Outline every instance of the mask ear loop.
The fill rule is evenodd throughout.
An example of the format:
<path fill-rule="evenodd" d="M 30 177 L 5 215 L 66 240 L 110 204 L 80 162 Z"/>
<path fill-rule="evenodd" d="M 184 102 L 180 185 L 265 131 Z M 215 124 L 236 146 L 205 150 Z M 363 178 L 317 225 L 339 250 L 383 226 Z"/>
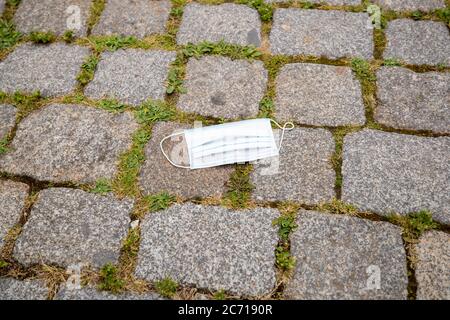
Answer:
<path fill-rule="evenodd" d="M 165 137 L 161 140 L 160 144 L 160 148 L 162 153 L 168 162 L 175 167 L 185 169 L 190 169 L 190 167 L 186 166 L 182 166 L 174 163 L 169 157 L 164 150 L 163 145 L 163 144 L 166 140 L 175 136 L 178 136 L 183 134 L 183 132 L 179 132 Z"/>
<path fill-rule="evenodd" d="M 287 122 L 282 126 L 274 120 L 272 119 L 269 120 L 274 123 L 276 126 L 282 130 L 282 134 L 281 137 L 279 144 L 279 151 L 281 150 L 282 146 L 282 145 L 284 138 L 285 131 L 289 131 L 295 128 L 295 125 L 291 122 Z"/>

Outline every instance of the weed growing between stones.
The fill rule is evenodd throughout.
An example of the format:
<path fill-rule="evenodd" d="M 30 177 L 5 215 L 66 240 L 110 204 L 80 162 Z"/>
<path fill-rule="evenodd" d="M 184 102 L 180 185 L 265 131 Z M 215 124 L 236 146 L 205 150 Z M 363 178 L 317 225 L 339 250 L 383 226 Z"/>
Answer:
<path fill-rule="evenodd" d="M 173 298 L 176 293 L 178 286 L 176 282 L 169 278 L 165 278 L 164 280 L 158 281 L 154 284 L 155 288 L 160 295 L 167 298 Z"/>
<path fill-rule="evenodd" d="M 162 193 L 156 195 L 152 195 L 144 197 L 145 203 L 146 201 L 147 212 L 154 212 L 164 210 L 166 209 L 172 204 L 176 201 L 176 197 L 166 192 L 162 192 Z"/>
<path fill-rule="evenodd" d="M 77 77 L 77 79 L 82 88 L 84 88 L 89 82 L 93 80 L 95 71 L 100 59 L 99 55 L 94 53 L 86 59 L 86 61 L 82 64 L 81 69 L 81 71 Z"/>
<path fill-rule="evenodd" d="M 262 21 L 270 21 L 272 20 L 274 8 L 272 4 L 268 3 L 267 3 L 263 0 L 238 0 L 237 3 L 241 4 L 245 4 L 248 6 L 257 10 L 259 14 Z"/>
<path fill-rule="evenodd" d="M 253 166 L 249 164 L 245 165 L 237 165 L 235 173 L 233 172 L 227 185 L 228 189 L 223 200 L 224 205 L 233 209 L 241 209 L 246 208 L 250 206 L 251 197 L 251 193 L 254 188 L 250 181 L 250 174 L 253 169 Z"/>
<path fill-rule="evenodd" d="M 405 216 L 399 215 L 392 215 L 387 218 L 389 222 L 399 225 L 403 229 L 402 236 L 406 254 L 407 262 L 408 282 L 408 299 L 415 300 L 417 291 L 417 284 L 415 276 L 415 272 L 417 263 L 417 254 L 415 248 L 415 244 L 419 242 L 419 237 L 426 231 L 439 228 L 439 226 L 432 218 L 432 214 L 428 211 L 423 211 L 409 214 Z"/>
<path fill-rule="evenodd" d="M 62 38 L 64 42 L 68 43 L 68 44 L 73 42 L 75 38 L 75 36 L 74 31 L 70 30 L 68 30 L 63 34 Z"/>
<path fill-rule="evenodd" d="M 110 263 L 107 263 L 100 271 L 100 282 L 98 288 L 103 291 L 109 291 L 113 293 L 118 293 L 122 291 L 123 290 L 124 284 L 123 280 L 119 278 L 118 274 L 118 270 L 117 267 Z"/>
<path fill-rule="evenodd" d="M 29 34 L 29 40 L 35 43 L 40 44 L 46 44 L 54 42 L 57 38 L 56 35 L 50 32 L 42 32 L 34 31 Z"/>
<path fill-rule="evenodd" d="M 226 43 L 222 41 L 215 43 L 207 41 L 204 41 L 197 44 L 188 43 L 182 50 L 185 59 L 193 57 L 198 59 L 205 55 L 219 55 L 226 56 L 232 59 L 247 59 L 251 60 L 260 57 L 262 54 L 256 47 L 252 46 L 242 46 L 231 44 Z"/>
<path fill-rule="evenodd" d="M 100 19 L 101 15 L 104 10 L 106 4 L 106 0 L 94 0 L 91 6 L 90 14 L 87 25 L 88 25 L 88 35 L 91 34 L 93 27 L 97 24 Z"/>
<path fill-rule="evenodd" d="M 124 104 L 115 99 L 105 99 L 98 102 L 97 105 L 100 108 L 113 113 L 119 113 L 124 112 L 127 108 L 128 107 Z"/>
<path fill-rule="evenodd" d="M 138 123 L 150 125 L 156 122 L 161 121 L 165 121 L 172 120 L 176 113 L 176 110 L 172 106 L 168 104 L 164 101 L 157 101 L 149 100 L 142 104 L 135 112 L 135 117 Z"/>
<path fill-rule="evenodd" d="M 383 66 L 402 66 L 402 62 L 394 58 L 388 58 L 383 61 Z"/>
<path fill-rule="evenodd" d="M 31 94 L 26 94 L 18 91 L 13 94 L 8 94 L 0 91 L 0 103 L 13 105 L 17 108 L 18 112 L 16 119 L 16 124 L 20 123 L 19 122 L 33 111 L 38 109 L 47 103 L 48 103 L 49 99 L 43 98 L 39 91 L 35 92 Z"/>
<path fill-rule="evenodd" d="M 258 117 L 263 118 L 274 118 L 274 114 L 275 108 L 274 101 L 269 97 L 264 97 L 260 103 L 259 110 L 260 110 L 259 113 Z"/>
<path fill-rule="evenodd" d="M 0 22 L 0 50 L 3 50 L 12 47 L 21 39 L 22 35 L 20 32 L 16 31 L 15 27 L 13 23 L 7 20 L 1 19 Z"/>
<path fill-rule="evenodd" d="M 8 138 L 4 137 L 6 138 L 1 139 L 0 142 L 0 155 L 5 153 L 8 152 L 8 146 L 9 142 Z"/>
<path fill-rule="evenodd" d="M 99 179 L 96 183 L 94 188 L 93 188 L 89 191 L 95 194 L 104 195 L 112 191 L 111 182 L 106 179 Z"/>

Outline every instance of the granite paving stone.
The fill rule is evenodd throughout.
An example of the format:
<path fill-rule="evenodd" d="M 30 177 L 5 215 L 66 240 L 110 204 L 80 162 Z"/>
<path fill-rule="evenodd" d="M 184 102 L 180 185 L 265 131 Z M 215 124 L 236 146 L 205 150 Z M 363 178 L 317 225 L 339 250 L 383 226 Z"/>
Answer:
<path fill-rule="evenodd" d="M 118 200 L 110 196 L 100 196 L 80 190 L 64 188 L 51 188 L 41 191 L 21 234 L 16 242 L 13 255 L 21 264 L 28 265 L 37 263 L 54 264 L 65 267 L 77 264 L 85 264 L 98 268 L 108 263 L 116 263 L 119 257 L 122 242 L 128 231 L 130 220 L 129 216 L 133 207 L 133 200 Z"/>
<path fill-rule="evenodd" d="M 389 22 L 386 32 L 387 44 L 384 54 L 384 58 L 398 59 L 408 64 L 421 65 L 450 65 L 450 34 L 445 24 L 441 22 L 431 21 L 416 21 L 409 19 L 399 19 Z"/>
<path fill-rule="evenodd" d="M 343 215 L 333 215 L 310 211 L 301 210 L 297 220 L 298 228 L 291 236 L 291 251 L 297 262 L 292 279 L 288 282 L 285 294 L 287 299 L 325 300 L 384 299 L 406 299 L 408 282 L 406 266 L 406 258 L 401 235 L 401 228 L 385 222 L 376 222 Z"/>
<path fill-rule="evenodd" d="M 43 281 L 37 280 L 25 280 L 21 281 L 11 278 L 0 278 L 0 301 L 3 300 L 46 300 L 48 296 L 48 289 Z"/>
<path fill-rule="evenodd" d="M 59 36 L 63 35 L 66 31 L 71 30 L 78 36 L 86 36 L 87 32 L 87 23 L 89 16 L 92 0 L 22 0 L 14 17 L 14 22 L 18 29 L 24 33 L 29 33 L 34 31 L 51 32 Z"/>
<path fill-rule="evenodd" d="M 25 184 L 8 180 L 0 180 L 0 250 L 4 243 L 4 239 L 8 232 L 15 224 L 19 222 L 23 208 L 24 210 L 25 201 L 29 191 L 29 187 Z"/>
<path fill-rule="evenodd" d="M 0 62 L 0 91 L 8 93 L 14 93 L 17 91 L 21 91 L 25 93 L 33 93 L 39 90 L 43 97 L 49 97 L 60 96 L 68 94 L 74 90 L 78 83 L 76 78 L 80 71 L 80 67 L 85 59 L 89 54 L 89 49 L 85 47 L 56 43 L 49 45 L 36 45 L 27 43 L 20 46 L 7 56 L 4 60 Z"/>
<path fill-rule="evenodd" d="M 277 120 L 292 121 L 308 125 L 329 126 L 362 125 L 365 123 L 365 111 L 362 97 L 360 84 L 353 74 L 351 68 L 345 67 L 303 63 L 287 64 L 282 68 L 276 80 L 276 90 L 277 94 L 275 103 Z"/>
<path fill-rule="evenodd" d="M 98 35 L 110 35 L 133 36 L 141 38 L 153 34 L 164 33 L 166 24 L 169 16 L 171 6 L 171 2 L 167 0 L 150 1 L 146 0 L 109 0 L 106 5 L 99 22 L 93 29 L 93 34 Z"/>
<path fill-rule="evenodd" d="M 63 288 L 59 290 L 55 296 L 54 300 L 164 300 L 159 294 L 150 292 L 141 294 L 128 292 L 119 294 L 114 294 L 104 291 L 100 291 L 92 287 L 84 287 L 78 290 L 74 289 L 71 290 L 63 286 Z"/>
<path fill-rule="evenodd" d="M 220 5 L 203 5 L 195 3 L 190 3 L 185 7 L 183 16 L 179 31 L 177 34 L 177 44 L 184 45 L 190 43 L 198 43 L 203 41 L 218 42 L 222 40 L 227 43 L 239 45 L 243 46 L 252 45 L 259 47 L 261 43 L 261 23 L 259 15 L 257 11 L 245 5 L 227 3 Z"/>
<path fill-rule="evenodd" d="M 221 207 L 187 204 L 181 205 L 177 204 L 164 211 L 150 214 L 146 217 L 141 226 L 141 233 L 142 237 L 135 276 L 151 281 L 156 281 L 168 277 L 182 284 L 190 285 L 215 291 L 222 290 L 245 296 L 259 296 L 270 293 L 275 287 L 275 250 L 278 240 L 277 229 L 272 223 L 279 215 L 278 210 L 267 208 L 259 208 L 250 210 L 234 211 Z"/>
<path fill-rule="evenodd" d="M 114 98 L 131 105 L 139 105 L 149 99 L 157 100 L 161 100 L 165 98 L 166 84 L 170 63 L 173 62 L 176 56 L 176 52 L 134 49 L 127 49 L 114 52 L 107 52 L 103 53 L 93 80 L 85 89 L 85 93 L 88 97 L 96 99 L 107 98 Z"/>
<path fill-rule="evenodd" d="M 419 242 L 416 246 L 416 251 L 418 260 L 416 266 L 415 275 L 418 286 L 417 291 L 417 300 L 450 300 L 450 235 L 446 233 L 438 231 L 429 231 L 420 237 Z"/>
<path fill-rule="evenodd" d="M 270 45 L 272 54 L 293 55 L 301 55 L 324 56 L 328 58 L 335 59 L 345 57 L 358 57 L 368 59 L 373 58 L 373 30 L 367 27 L 367 22 L 369 18 L 366 13 L 356 13 L 340 11 L 307 9 L 285 9 L 281 8 L 275 10 L 273 24 L 270 36 Z"/>
<path fill-rule="evenodd" d="M 309 0 L 308 3 L 315 4 L 325 4 L 337 6 L 348 5 L 356 6 L 361 4 L 361 0 Z M 293 1 L 291 0 L 265 0 L 265 2 L 270 3 L 288 3 Z"/>
<path fill-rule="evenodd" d="M 32 113 L 19 124 L 15 137 L 10 146 L 10 151 L 0 157 L 0 170 L 12 174 L 32 177 L 41 181 L 87 183 L 93 183 L 102 178 L 112 179 L 117 172 L 117 167 L 120 156 L 132 146 L 132 134 L 137 130 L 138 126 L 131 113 L 114 114 L 95 108 L 78 105 L 68 105 L 52 104 Z"/>
<path fill-rule="evenodd" d="M 16 117 L 17 111 L 15 107 L 11 105 L 0 105 L 0 141 L 6 137 L 13 128 L 15 124 Z"/>
<path fill-rule="evenodd" d="M 377 97 L 379 102 L 375 112 L 375 120 L 378 122 L 388 126 L 400 129 L 423 130 L 428 130 L 440 133 L 450 133 L 450 73 L 441 73 L 434 72 L 420 73 L 416 73 L 408 69 L 397 67 L 382 67 L 377 73 L 378 93 Z"/>
<path fill-rule="evenodd" d="M 187 65 L 186 78 L 184 83 L 187 93 L 181 95 L 177 105 L 180 110 L 192 113 L 221 118 L 235 118 L 256 117 L 259 112 L 259 104 L 264 95 L 267 86 L 268 74 L 261 61 L 232 60 L 228 57 L 212 56 L 207 56 L 200 59 L 190 59 Z"/>
<path fill-rule="evenodd" d="M 220 197 L 226 192 L 226 183 L 229 181 L 231 173 L 234 172 L 234 166 L 231 165 L 199 170 L 192 170 L 177 168 L 171 165 L 165 158 L 161 152 L 160 147 L 160 142 L 164 137 L 190 127 L 172 122 L 160 122 L 153 125 L 152 137 L 145 149 L 146 160 L 142 167 L 139 179 L 140 185 L 145 194 L 158 194 L 162 192 L 168 192 L 185 198 L 210 197 Z M 189 164 L 186 144 L 183 135 L 168 140 L 163 146 L 166 152 L 174 162 L 185 166 Z"/>
<path fill-rule="evenodd" d="M 335 149 L 335 145 L 331 132 L 324 129 L 295 128 L 291 131 L 286 132 L 279 157 L 264 159 L 257 161 L 251 174 L 251 180 L 255 188 L 252 193 L 254 199 L 260 201 L 282 201 L 289 200 L 309 204 L 316 204 L 329 201 L 335 197 L 335 172 L 332 167 L 330 160 Z M 278 137 L 281 133 L 275 132 Z"/>
<path fill-rule="evenodd" d="M 368 210 L 384 215 L 395 213 L 404 214 L 426 210 L 431 211 L 435 220 L 444 223 L 450 223 L 450 161 L 450 137 L 424 137 L 365 129 L 359 132 L 347 135 L 344 140 L 343 170 L 343 182 L 342 197 L 343 201 L 353 204 L 362 210 Z"/>
<path fill-rule="evenodd" d="M 373 0 L 372 2 L 379 5 L 383 8 L 398 11 L 414 11 L 418 10 L 423 11 L 432 11 L 441 8 L 445 8 L 446 4 L 445 5 L 445 0 L 425 0 L 427 1 L 421 0 Z"/>

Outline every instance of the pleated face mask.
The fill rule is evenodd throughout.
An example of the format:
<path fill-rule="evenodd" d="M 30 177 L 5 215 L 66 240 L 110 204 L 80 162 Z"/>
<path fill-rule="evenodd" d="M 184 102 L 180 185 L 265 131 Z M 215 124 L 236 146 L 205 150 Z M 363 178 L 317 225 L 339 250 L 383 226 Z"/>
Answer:
<path fill-rule="evenodd" d="M 175 166 L 180 168 L 195 169 L 200 169 L 236 163 L 240 163 L 253 161 L 270 157 L 278 156 L 280 151 L 285 131 L 293 129 L 294 125 L 289 122 L 282 127 L 277 123 L 270 119 L 254 119 L 212 126 L 189 129 L 168 136 L 162 139 L 160 143 L 160 147 L 163 154 L 170 163 Z M 163 142 L 168 139 L 178 135 L 184 135 L 187 147 L 189 162 L 190 166 L 182 166 L 175 163 L 170 159 L 164 150 Z M 279 149 L 277 146 L 272 128 L 271 122 L 274 122 L 282 131 Z"/>

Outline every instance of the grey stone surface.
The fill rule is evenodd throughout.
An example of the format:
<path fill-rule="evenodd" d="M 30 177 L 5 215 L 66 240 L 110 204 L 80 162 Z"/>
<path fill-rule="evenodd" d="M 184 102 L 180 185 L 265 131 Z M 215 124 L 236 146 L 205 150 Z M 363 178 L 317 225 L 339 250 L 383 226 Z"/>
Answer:
<path fill-rule="evenodd" d="M 171 6 L 171 2 L 166 0 L 151 1 L 145 0 L 109 0 L 106 5 L 99 22 L 94 28 L 93 34 L 100 35 L 109 35 L 116 34 L 124 36 L 133 36 L 142 38 L 149 35 L 165 32 L 165 26 L 169 16 Z"/>
<path fill-rule="evenodd" d="M 27 280 L 21 281 L 11 278 L 0 278 L 0 301 L 3 300 L 46 300 L 48 296 L 48 289 L 43 281 L 37 280 Z"/>
<path fill-rule="evenodd" d="M 251 180 L 255 187 L 253 194 L 254 199 L 260 201 L 280 201 L 289 200 L 296 201 L 308 204 L 316 204 L 329 201 L 335 196 L 334 188 L 335 182 L 335 172 L 332 167 L 330 160 L 335 148 L 334 140 L 331 133 L 324 129 L 314 129 L 296 128 L 291 131 L 285 133 L 283 144 L 279 157 L 265 159 L 257 161 L 254 166 L 254 170 L 251 174 Z"/>
<path fill-rule="evenodd" d="M 26 184 L 16 182 L 7 180 L 0 180 L 0 250 L 4 243 L 4 239 L 10 229 L 18 222 L 19 222 L 22 211 L 25 205 L 25 201 L 28 194 L 29 188 Z"/>
<path fill-rule="evenodd" d="M 6 0 L 0 0 L 0 14 L 2 14 L 5 8 L 5 4 Z"/>
<path fill-rule="evenodd" d="M 136 276 L 151 281 L 159 280 L 169 277 L 180 283 L 216 291 L 221 289 L 241 295 L 261 296 L 268 293 L 275 287 L 275 247 L 278 241 L 277 228 L 271 224 L 279 215 L 275 209 L 263 208 L 240 211 L 232 211 L 221 207 L 203 206 L 191 204 L 175 205 L 162 212 L 153 213 L 144 220 L 141 226 L 142 237 L 136 272 Z"/>
<path fill-rule="evenodd" d="M 343 184 L 342 197 L 343 201 L 354 204 L 362 210 L 369 210 L 384 215 L 395 213 L 404 214 L 426 210 L 431 210 L 434 219 L 443 223 L 450 223 L 450 161 L 450 137 L 429 138 L 370 130 L 365 130 L 346 136 L 344 140 L 343 173 Z"/>
<path fill-rule="evenodd" d="M 258 115 L 259 111 L 259 104 L 264 95 L 267 86 L 268 74 L 261 61 L 232 60 L 228 57 L 212 56 L 206 56 L 200 59 L 190 59 L 187 65 L 186 78 L 184 83 L 187 93 L 181 95 L 177 105 L 179 109 L 188 112 L 200 114 L 208 116 L 227 118 L 237 118 L 254 117 Z"/>
<path fill-rule="evenodd" d="M 327 214 L 302 210 L 297 219 L 298 228 L 291 236 L 291 252 L 297 261 L 293 276 L 288 284 L 285 293 L 286 297 L 292 299 L 336 300 L 371 299 L 406 299 L 408 280 L 406 266 L 406 258 L 401 235 L 402 230 L 398 227 L 385 222 L 376 222 L 348 216 Z M 375 282 L 377 271 L 380 271 L 380 290 L 369 286 Z"/>
<path fill-rule="evenodd" d="M 129 200 L 120 201 L 110 196 L 101 196 L 74 189 L 58 188 L 52 188 L 41 191 L 21 234 L 16 242 L 13 255 L 21 264 L 28 265 L 37 263 L 54 264 L 64 267 L 80 263 L 99 268 L 108 263 L 117 263 L 122 243 L 127 234 L 130 221 L 129 215 L 133 207 L 133 202 Z"/>
<path fill-rule="evenodd" d="M 142 167 L 139 180 L 142 190 L 147 194 L 157 194 L 165 191 L 174 194 L 187 198 L 206 197 L 217 197 L 222 196 L 226 189 L 225 185 L 228 181 L 232 172 L 234 172 L 234 166 L 223 166 L 199 170 L 191 170 L 176 168 L 169 163 L 162 154 L 160 148 L 160 142 L 164 137 L 187 128 L 187 126 L 171 122 L 159 122 L 153 126 L 152 137 L 145 149 L 146 160 Z M 183 135 L 168 140 L 164 144 L 164 149 L 169 156 L 175 163 L 183 165 L 189 165 L 187 147 Z"/>
<path fill-rule="evenodd" d="M 450 300 L 450 235 L 446 233 L 437 231 L 429 231 L 420 237 L 419 243 L 416 246 L 417 260 L 415 275 L 418 286 L 417 291 L 417 299 L 422 300 Z"/>
<path fill-rule="evenodd" d="M 128 150 L 132 143 L 132 135 L 138 127 L 131 113 L 114 114 L 95 108 L 77 105 L 66 105 L 52 104 L 32 113 L 19 124 L 15 137 L 10 146 L 10 151 L 0 157 L 0 170 L 13 174 L 29 176 L 42 181 L 88 183 L 93 183 L 101 178 L 112 179 L 117 172 L 117 165 L 121 154 Z"/>
<path fill-rule="evenodd" d="M 203 5 L 195 3 L 190 3 L 185 7 L 181 25 L 177 37 L 177 44 L 197 43 L 203 41 L 218 42 L 222 40 L 227 43 L 235 44 L 244 46 L 247 45 L 253 45 L 257 47 L 261 44 L 261 23 L 259 15 L 257 11 L 247 6 L 227 3 L 220 5 Z"/>
<path fill-rule="evenodd" d="M 361 86 L 359 82 L 353 74 L 351 68 L 345 67 L 303 63 L 287 64 L 282 68 L 276 80 L 276 90 L 277 94 L 275 103 L 276 117 L 278 120 L 293 121 L 304 124 L 313 125 L 337 126 L 352 125 L 363 125 L 365 122 L 365 111 L 361 91 Z"/>
<path fill-rule="evenodd" d="M 396 67 L 382 67 L 377 73 L 378 100 L 379 102 L 375 112 L 375 120 L 388 126 L 401 129 L 428 130 L 440 133 L 450 133 L 450 73 L 439 73 L 435 72 L 423 73 L 416 73 L 408 69 Z"/>
<path fill-rule="evenodd" d="M 78 82 L 76 78 L 80 70 L 82 63 L 89 54 L 89 48 L 57 43 L 45 46 L 32 44 L 25 44 L 20 46 L 0 62 L 0 91 L 11 93 L 18 91 L 29 93 L 40 91 L 41 95 L 45 97 L 61 96 L 69 93 L 75 89 Z"/>
<path fill-rule="evenodd" d="M 408 64 L 421 65 L 436 65 L 441 64 L 450 65 L 450 34 L 445 24 L 440 22 L 430 21 L 416 21 L 409 19 L 400 19 L 389 22 L 386 32 L 387 44 L 384 54 L 384 58 L 392 58 L 401 60 Z"/>
<path fill-rule="evenodd" d="M 55 296 L 54 300 L 161 300 L 163 299 L 159 294 L 150 292 L 141 294 L 128 292 L 120 294 L 114 294 L 107 292 L 98 290 L 93 287 L 84 287 L 78 290 L 70 290 L 64 286 Z"/>
<path fill-rule="evenodd" d="M 106 52 L 102 54 L 102 58 L 98 65 L 94 80 L 85 88 L 85 94 L 91 98 L 100 99 L 106 97 L 115 98 L 125 103 L 133 105 L 139 105 L 148 99 L 161 100 L 165 98 L 166 82 L 170 63 L 175 59 L 176 53 L 165 51 L 148 51 L 137 49 L 129 49 L 127 50 L 119 50 L 115 52 Z"/>
<path fill-rule="evenodd" d="M 52 0 L 22 0 L 14 17 L 14 21 L 17 27 L 21 32 L 28 33 L 34 31 L 52 32 L 58 35 L 63 35 L 66 30 L 73 30 L 77 36 L 85 36 L 87 32 L 87 21 L 89 16 L 92 0 L 60 0 L 56 1 Z M 78 26 L 76 19 L 79 19 L 80 24 Z"/>
<path fill-rule="evenodd" d="M 17 111 L 15 107 L 11 105 L 0 105 L 0 140 L 1 140 L 7 136 L 9 132 L 14 128 Z"/>
<path fill-rule="evenodd" d="M 308 3 L 315 4 L 325 4 L 338 6 L 345 5 L 351 5 L 355 6 L 361 4 L 361 0 L 309 0 Z M 285 3 L 292 2 L 292 0 L 265 0 L 265 2 L 270 3 Z"/>
<path fill-rule="evenodd" d="M 281 9 L 275 9 L 273 26 L 270 35 L 270 45 L 272 54 L 325 56 L 329 58 L 354 57 L 358 57 L 369 59 L 373 57 L 373 42 L 372 29 L 367 28 L 368 14 L 364 13 L 355 13 L 339 11 L 291 9 Z"/>
<path fill-rule="evenodd" d="M 413 11 L 417 10 L 426 11 L 431 11 L 440 8 L 445 8 L 445 0 L 373 0 L 372 2 L 379 5 L 384 8 L 399 11 Z"/>

